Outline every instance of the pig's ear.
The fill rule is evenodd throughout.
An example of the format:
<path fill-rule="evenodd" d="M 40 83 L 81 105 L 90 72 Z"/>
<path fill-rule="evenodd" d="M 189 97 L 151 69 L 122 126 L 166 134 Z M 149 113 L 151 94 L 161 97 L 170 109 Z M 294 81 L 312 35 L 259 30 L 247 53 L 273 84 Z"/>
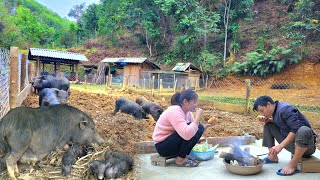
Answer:
<path fill-rule="evenodd" d="M 52 88 L 53 91 L 54 89 L 54 91 L 58 97 L 60 90 L 56 88 Z"/>
<path fill-rule="evenodd" d="M 83 130 L 84 130 L 87 125 L 88 125 L 88 121 L 81 121 L 80 124 L 80 129 Z"/>

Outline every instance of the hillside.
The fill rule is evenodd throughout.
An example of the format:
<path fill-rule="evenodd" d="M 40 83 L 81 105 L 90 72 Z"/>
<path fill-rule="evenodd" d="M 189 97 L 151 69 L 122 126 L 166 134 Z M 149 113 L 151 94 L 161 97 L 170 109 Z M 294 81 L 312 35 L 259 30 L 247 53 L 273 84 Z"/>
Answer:
<path fill-rule="evenodd" d="M 231 43 L 236 41 L 240 44 L 235 55 L 235 62 L 243 62 L 247 60 L 244 57 L 246 53 L 254 52 L 259 44 L 258 40 L 262 39 L 265 50 L 269 51 L 278 46 L 289 48 L 289 44 L 293 42 L 293 40 L 289 38 L 288 32 L 288 28 L 293 20 L 287 11 L 289 6 L 287 4 L 272 0 L 256 1 L 252 8 L 253 15 L 251 21 L 240 20 L 238 35 L 233 35 L 238 38 L 228 40 L 228 46 L 231 46 Z M 180 58 L 168 59 L 168 57 L 172 57 L 170 53 L 159 54 L 156 56 L 149 57 L 148 50 L 146 45 L 138 41 L 133 32 L 127 31 L 124 36 L 120 37 L 116 47 L 110 43 L 110 39 L 105 36 L 86 40 L 81 48 L 74 49 L 69 49 L 74 52 L 80 52 L 86 54 L 91 63 L 96 63 L 106 57 L 134 57 L 138 56 L 143 57 L 147 57 L 152 60 L 163 66 L 168 62 L 189 61 L 199 65 L 195 58 L 190 58 L 186 59 Z M 317 50 L 320 43 L 320 41 L 307 42 L 303 44 L 302 60 L 305 60 L 313 62 L 320 62 L 320 51 Z M 215 45 L 210 48 L 209 52 L 214 55 L 219 54 L 223 54 L 223 41 L 220 41 L 217 36 L 210 36 L 209 42 L 213 43 Z M 221 68 L 219 64 L 216 67 Z"/>

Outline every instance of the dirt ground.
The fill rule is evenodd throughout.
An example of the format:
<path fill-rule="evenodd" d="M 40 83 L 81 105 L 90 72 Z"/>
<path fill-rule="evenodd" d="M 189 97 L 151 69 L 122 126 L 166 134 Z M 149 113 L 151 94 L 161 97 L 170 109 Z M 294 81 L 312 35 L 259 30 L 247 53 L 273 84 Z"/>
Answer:
<path fill-rule="evenodd" d="M 151 141 L 154 128 L 156 122 L 149 115 L 148 119 L 138 120 L 134 119 L 132 116 L 119 112 L 115 115 L 112 115 L 115 100 L 119 97 L 126 97 L 132 100 L 141 95 L 133 92 L 115 91 L 104 92 L 100 91 L 92 91 L 81 89 L 72 89 L 70 98 L 69 99 L 69 104 L 78 108 L 91 116 L 96 124 L 98 130 L 106 141 L 104 144 L 96 148 L 97 152 L 102 152 L 116 150 L 125 151 L 133 157 L 136 153 L 133 144 L 140 141 Z M 218 137 L 243 135 L 247 133 L 254 135 L 259 139 L 261 135 L 263 125 L 253 118 L 249 116 L 240 115 L 217 110 L 214 107 L 203 105 L 201 107 L 204 111 L 201 121 L 203 124 L 212 117 L 216 117 L 217 123 L 215 126 L 211 127 L 205 132 L 204 137 Z M 67 178 L 60 176 L 61 166 L 61 159 L 64 151 L 60 151 L 55 154 L 50 154 L 46 159 L 42 161 L 40 166 L 41 168 L 35 171 L 30 167 L 23 171 L 22 174 L 24 179 L 43 179 L 44 176 L 47 179 L 77 179 L 87 177 L 87 169 L 86 169 L 88 161 L 94 159 L 95 157 L 91 157 L 79 167 L 72 171 L 72 176 Z M 38 96 L 35 94 L 30 94 L 23 103 L 22 106 L 34 107 L 38 107 Z M 160 105 L 165 109 L 169 106 L 169 99 L 156 99 L 147 94 L 143 94 L 146 98 Z M 121 179 L 135 179 L 134 171 L 130 171 L 128 175 Z M 99 155 L 95 158 L 99 160 Z M 2 173 L 6 176 L 6 171 Z"/>

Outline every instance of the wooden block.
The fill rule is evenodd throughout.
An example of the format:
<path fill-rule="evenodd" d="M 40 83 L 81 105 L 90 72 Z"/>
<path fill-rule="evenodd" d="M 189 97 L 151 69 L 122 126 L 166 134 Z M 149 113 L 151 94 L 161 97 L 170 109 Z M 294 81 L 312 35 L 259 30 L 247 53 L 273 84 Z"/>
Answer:
<path fill-rule="evenodd" d="M 161 166 L 165 167 L 166 165 L 166 160 L 173 158 L 174 158 L 173 156 L 165 157 L 160 156 L 159 154 L 154 154 L 156 155 L 152 155 L 151 158 L 151 164 L 155 166 Z"/>
<path fill-rule="evenodd" d="M 306 173 L 310 172 L 313 173 L 319 173 L 320 171 L 320 159 L 314 156 L 309 157 L 311 158 L 307 158 L 303 157 L 301 160 L 301 172 Z"/>

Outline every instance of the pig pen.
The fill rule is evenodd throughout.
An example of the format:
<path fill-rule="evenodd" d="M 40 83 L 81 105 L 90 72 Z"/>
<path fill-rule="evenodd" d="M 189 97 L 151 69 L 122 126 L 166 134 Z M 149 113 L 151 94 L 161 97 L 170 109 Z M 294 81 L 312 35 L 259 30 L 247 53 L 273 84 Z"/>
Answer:
<path fill-rule="evenodd" d="M 89 161 L 96 159 L 102 159 L 103 152 L 117 150 L 124 151 L 134 158 L 136 152 L 132 145 L 136 142 L 152 140 L 152 134 L 156 122 L 149 115 L 149 119 L 137 120 L 132 116 L 119 112 L 114 115 L 112 113 L 115 101 L 119 97 L 126 97 L 132 100 L 141 95 L 131 92 L 118 91 L 100 92 L 95 92 L 87 90 L 71 89 L 71 95 L 69 98 L 69 104 L 78 108 L 91 116 L 95 122 L 99 132 L 105 140 L 105 143 L 96 149 L 96 153 L 86 156 L 78 160 L 71 170 L 71 177 L 65 177 L 61 176 L 61 161 L 64 151 L 57 151 L 50 154 L 39 163 L 40 168 L 34 168 L 30 165 L 24 167 L 20 166 L 20 175 L 19 179 L 86 179 L 88 176 L 87 169 Z M 254 135 L 259 139 L 261 135 L 263 125 L 252 117 L 215 110 L 215 107 L 205 106 L 200 106 L 204 111 L 200 122 L 204 123 L 214 116 L 216 119 L 217 124 L 206 131 L 203 137 L 219 137 L 243 135 L 247 133 Z M 21 106 L 38 107 L 38 96 L 35 94 L 30 94 Z M 147 99 L 161 105 L 165 110 L 169 105 L 170 99 L 154 99 L 150 94 L 144 95 Z M 134 169 L 121 179 L 135 179 Z M 0 175 L 3 178 L 8 179 L 7 171 L 3 171 Z"/>

